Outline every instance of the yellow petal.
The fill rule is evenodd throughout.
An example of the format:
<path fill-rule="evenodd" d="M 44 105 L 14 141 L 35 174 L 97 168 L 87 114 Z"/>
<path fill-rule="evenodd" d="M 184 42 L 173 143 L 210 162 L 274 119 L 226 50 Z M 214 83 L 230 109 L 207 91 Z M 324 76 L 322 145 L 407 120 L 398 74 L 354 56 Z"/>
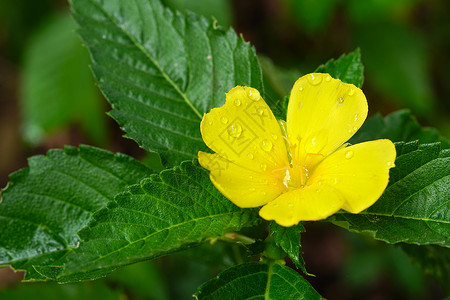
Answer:
<path fill-rule="evenodd" d="M 366 99 L 362 91 L 353 85 L 344 83 L 339 80 L 331 78 L 329 74 L 313 73 L 304 76 L 297 80 L 291 92 L 287 114 L 287 127 L 288 137 L 292 145 L 291 149 L 294 163 L 301 163 L 308 169 L 336 149 L 345 142 L 360 128 L 367 116 L 368 107 Z"/>
<path fill-rule="evenodd" d="M 275 117 L 256 89 L 238 86 L 229 91 L 226 97 L 226 103 L 221 107 L 212 109 L 210 113 L 204 115 L 201 125 L 202 136 L 207 146 L 219 155 L 212 156 L 205 154 L 199 154 L 200 164 L 211 171 L 211 178 L 218 189 L 233 202 L 241 207 L 254 207 L 264 204 L 278 196 L 285 189 L 282 182 L 289 164 L 285 140 L 283 138 L 281 130 Z M 218 170 L 213 167 L 218 162 L 222 165 L 227 165 L 226 170 Z M 269 182 L 278 179 L 278 184 L 268 187 L 260 183 Z M 256 189 L 250 198 L 251 189 Z M 253 176 L 253 180 L 248 179 Z M 215 161 L 215 164 L 209 160 Z"/>
<path fill-rule="evenodd" d="M 223 158 L 217 154 L 211 154 L 203 152 L 198 152 L 199 162 L 202 166 L 210 171 L 210 178 L 215 187 L 225 196 L 235 204 L 240 207 L 246 208 L 249 207 L 257 207 L 266 204 L 281 194 L 286 188 L 282 183 L 282 179 L 267 172 L 256 172 L 231 162 Z"/>
<path fill-rule="evenodd" d="M 259 213 L 261 217 L 267 220 L 275 220 L 279 225 L 287 227 L 292 226 L 301 221 L 311 221 L 323 219 L 335 213 L 342 207 L 344 200 L 341 194 L 329 185 L 323 184 L 321 183 L 294 190 L 283 194 L 263 207 Z"/>
<path fill-rule="evenodd" d="M 381 195 L 387 186 L 389 178 L 389 169 L 394 167 L 396 152 L 394 144 L 390 140 L 382 139 L 358 144 L 338 150 L 334 153 L 324 159 L 313 171 L 310 175 L 308 184 L 314 185 L 319 183 L 331 185 L 340 192 L 346 201 L 342 208 L 352 213 L 358 213 L 372 205 Z"/>

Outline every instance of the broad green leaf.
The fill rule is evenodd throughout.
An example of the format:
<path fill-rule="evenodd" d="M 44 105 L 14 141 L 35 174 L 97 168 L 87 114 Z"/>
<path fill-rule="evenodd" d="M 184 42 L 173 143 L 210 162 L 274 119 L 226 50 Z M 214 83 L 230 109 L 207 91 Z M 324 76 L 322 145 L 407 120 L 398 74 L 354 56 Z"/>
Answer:
<path fill-rule="evenodd" d="M 379 113 L 368 119 L 357 133 L 351 138 L 350 143 L 354 144 L 371 140 L 386 138 L 396 142 L 406 142 L 418 140 L 421 143 L 425 143 L 440 142 L 442 148 L 450 148 L 450 142 L 439 134 L 437 130 L 433 128 L 422 128 L 417 122 L 414 116 L 412 116 L 409 110 L 399 110 L 383 118 Z"/>
<path fill-rule="evenodd" d="M 29 158 L 29 168 L 20 170 L 10 175 L 10 184 L 1 192 L 2 200 L 0 204 L 0 265 L 10 265 L 17 270 L 23 270 L 27 272 L 25 280 L 44 279 L 34 271 L 36 266 L 52 264 L 61 259 L 72 249 L 77 247 L 80 239 L 76 233 L 92 219 L 92 214 L 102 208 L 127 186 L 135 183 L 152 173 L 150 169 L 133 159 L 122 154 L 114 154 L 110 152 L 87 146 L 79 146 L 81 148 L 67 147 L 63 150 L 50 150 L 46 156 L 39 155 Z"/>
<path fill-rule="evenodd" d="M 80 125 L 85 135 L 95 143 L 100 144 L 106 142 L 106 118 L 104 114 L 104 104 L 88 67 L 89 57 L 87 50 L 83 48 L 80 40 L 74 32 L 76 26 L 69 14 L 66 14 L 52 18 L 34 35 L 25 52 L 22 88 L 22 111 L 23 133 L 27 143 L 38 144 L 48 135 L 56 131 L 73 124 Z"/>
<path fill-rule="evenodd" d="M 416 263 L 424 270 L 425 274 L 429 274 L 434 276 L 445 290 L 450 294 L 450 288 L 447 283 L 450 282 L 450 249 L 444 247 L 440 247 L 433 245 L 419 246 L 407 244 L 400 244 L 401 249 L 408 254 L 411 259 L 413 263 Z"/>
<path fill-rule="evenodd" d="M 294 226 L 288 227 L 284 227 L 279 225 L 272 221 L 270 224 L 270 233 L 274 238 L 275 243 L 283 249 L 295 265 L 296 267 L 301 269 L 306 275 L 307 273 L 305 267 L 305 263 L 301 255 L 300 248 L 300 234 L 305 231 L 304 226 L 300 223 Z"/>
<path fill-rule="evenodd" d="M 194 295 L 198 300 L 207 299 L 309 299 L 322 299 L 321 297 L 307 281 L 295 271 L 285 266 L 275 263 L 246 263 L 230 268 L 219 274 L 217 278 L 211 280 L 199 287 L 198 292 Z"/>
<path fill-rule="evenodd" d="M 224 30 L 203 18 L 190 13 L 186 15 L 164 8 L 158 0 L 140 0 L 132 1 L 110 0 L 71 0 L 74 16 L 80 27 L 78 32 L 90 50 L 93 62 L 93 70 L 103 92 L 111 104 L 113 109 L 110 113 L 127 133 L 127 137 L 134 139 L 143 149 L 159 152 L 165 163 L 173 166 L 184 160 L 190 160 L 197 155 L 198 151 L 206 149 L 199 130 L 202 116 L 212 108 L 222 105 L 225 100 L 225 93 L 237 85 L 253 86 L 263 92 L 261 71 L 255 50 L 231 29 Z"/>
<path fill-rule="evenodd" d="M 218 21 L 219 25 L 226 27 L 231 26 L 232 20 L 232 13 L 231 0 L 204 0 L 200 1 L 182 0 L 163 0 L 162 2 L 166 5 L 173 10 L 178 10 L 184 12 L 187 10 L 203 16 L 208 19 L 214 18 Z"/>
<path fill-rule="evenodd" d="M 315 72 L 328 73 L 334 78 L 340 79 L 342 82 L 353 84 L 357 87 L 361 88 L 363 84 L 364 78 L 364 67 L 361 61 L 361 52 L 359 48 L 354 51 L 348 54 L 343 55 L 336 60 L 332 59 L 323 65 L 319 66 Z"/>
<path fill-rule="evenodd" d="M 226 232 L 237 231 L 243 227 L 257 224 L 260 220 L 257 214 L 257 210 L 238 208 L 222 195 L 211 183 L 208 172 L 196 163 L 185 162 L 179 167 L 163 171 L 159 174 L 143 180 L 140 184 L 131 186 L 126 193 L 118 195 L 114 202 L 110 202 L 107 207 L 95 214 L 94 219 L 79 235 L 82 241 L 79 248 L 72 252 L 67 258 L 68 262 L 64 267 L 54 268 L 40 268 L 39 272 L 56 280 L 63 282 L 98 278 L 119 267 L 140 261 L 154 258 L 197 245 L 208 240 L 222 236 Z"/>
<path fill-rule="evenodd" d="M 50 282 L 42 283 L 22 283 L 18 286 L 13 288 L 0 291 L 0 298 L 7 300 L 41 299 L 50 300 L 62 300 L 60 299 L 68 300 L 91 299 L 114 300 L 124 299 L 119 290 L 114 290 L 112 289 L 102 281 L 96 281 L 94 282 L 90 282 L 62 285 Z"/>
<path fill-rule="evenodd" d="M 370 232 L 377 239 L 392 243 L 402 242 L 421 245 L 433 244 L 450 247 L 450 203 L 448 197 L 450 193 L 450 149 L 441 150 L 439 143 L 418 145 L 417 141 L 410 143 L 400 143 L 396 145 L 397 151 L 396 167 L 391 169 L 389 185 L 378 201 L 366 210 L 358 214 L 352 214 L 342 211 L 330 218 L 332 222 L 355 232 Z"/>

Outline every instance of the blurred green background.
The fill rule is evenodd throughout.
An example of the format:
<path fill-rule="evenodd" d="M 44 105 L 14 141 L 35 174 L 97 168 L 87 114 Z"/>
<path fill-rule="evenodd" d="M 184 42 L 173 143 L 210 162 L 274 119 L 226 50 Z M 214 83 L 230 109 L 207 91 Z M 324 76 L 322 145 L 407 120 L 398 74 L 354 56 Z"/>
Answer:
<path fill-rule="evenodd" d="M 167 6 L 183 11 L 190 10 L 217 20 L 218 24 L 227 27 L 232 26 L 257 48 L 271 96 L 282 97 L 288 93 L 295 79 L 331 59 L 360 47 L 366 76 L 363 88 L 369 102 L 369 115 L 378 112 L 386 114 L 401 108 L 409 108 L 422 124 L 438 128 L 444 136 L 450 137 L 450 2 L 445 0 L 245 0 L 163 0 Z M 89 69 L 89 55 L 74 32 L 76 27 L 70 16 L 68 2 L 63 0 L 1 0 L 0 5 L 0 186 L 6 186 L 9 173 L 26 166 L 27 156 L 45 153 L 47 149 L 84 143 L 122 152 L 154 164 L 155 156 L 148 155 L 132 141 L 122 138 L 123 133 L 106 113 L 110 108 L 95 85 Z M 440 299 L 446 293 L 433 278 L 424 274 L 399 248 L 375 242 L 369 238 L 354 235 L 325 224 L 310 224 L 302 239 L 308 271 L 317 277 L 307 277 L 322 296 L 331 299 Z M 225 268 L 241 260 L 245 251 L 221 244 L 208 245 L 149 263 L 136 264 L 119 271 L 109 278 L 95 282 L 61 286 L 48 284 L 16 284 L 21 276 L 6 269 L 0 270 L 0 299 L 26 299 L 32 296 L 37 299 L 91 299 L 100 297 L 110 299 L 190 299 L 196 287 Z"/>

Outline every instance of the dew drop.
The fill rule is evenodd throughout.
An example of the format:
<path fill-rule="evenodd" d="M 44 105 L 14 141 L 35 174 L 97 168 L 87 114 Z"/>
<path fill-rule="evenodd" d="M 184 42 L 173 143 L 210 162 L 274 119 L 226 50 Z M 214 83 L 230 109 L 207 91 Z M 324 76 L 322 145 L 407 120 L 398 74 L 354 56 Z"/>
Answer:
<path fill-rule="evenodd" d="M 316 85 L 320 84 L 322 80 L 322 76 L 320 75 L 311 74 L 307 77 L 309 82 L 312 85 Z"/>
<path fill-rule="evenodd" d="M 336 100 L 338 101 L 336 101 L 339 106 L 343 104 L 344 102 L 344 98 L 342 97 L 340 97 Z"/>
<path fill-rule="evenodd" d="M 252 180 L 253 178 L 253 176 L 251 175 L 249 175 L 249 179 Z"/>
<path fill-rule="evenodd" d="M 252 192 L 256 190 L 255 189 L 254 187 L 250 187 L 249 190 L 250 191 Z"/>
<path fill-rule="evenodd" d="M 350 129 L 348 129 L 348 133 L 352 133 L 352 130 Z"/>
<path fill-rule="evenodd" d="M 326 82 L 329 82 L 331 79 L 331 77 L 328 73 L 325 78 Z"/>
<path fill-rule="evenodd" d="M 264 190 L 261 194 L 264 196 L 268 195 L 267 194 Z"/>
<path fill-rule="evenodd" d="M 102 35 L 102 38 L 105 39 L 106 39 L 106 35 Z"/>
<path fill-rule="evenodd" d="M 224 117 L 223 118 L 222 116 L 221 121 L 223 124 L 227 124 L 228 122 L 228 118 Z"/>
<path fill-rule="evenodd" d="M 339 179 L 335 178 L 333 183 L 336 184 L 338 183 L 338 180 Z"/>
<path fill-rule="evenodd" d="M 236 106 L 240 106 L 241 105 L 241 101 L 238 99 L 237 98 L 234 102 L 234 103 Z"/>
<path fill-rule="evenodd" d="M 357 131 L 358 128 L 355 126 L 353 127 L 353 131 Z"/>
<path fill-rule="evenodd" d="M 390 161 L 387 162 L 387 167 L 392 167 L 393 163 Z"/>
<path fill-rule="evenodd" d="M 303 87 L 301 86 L 297 89 L 301 92 L 303 91 Z"/>
<path fill-rule="evenodd" d="M 247 157 L 252 160 L 254 157 L 252 153 L 248 153 Z"/>
<path fill-rule="evenodd" d="M 293 203 L 289 202 L 291 203 L 288 203 L 288 207 L 293 207 Z"/>
<path fill-rule="evenodd" d="M 320 189 L 315 189 L 315 192 L 318 193 L 320 192 Z"/>
<path fill-rule="evenodd" d="M 303 102 L 299 102 L 298 105 L 298 109 L 299 109 L 303 108 L 304 104 Z"/>
<path fill-rule="evenodd" d="M 241 136 L 242 132 L 242 127 L 238 124 L 233 124 L 228 128 L 228 132 L 231 137 L 237 138 Z"/>
<path fill-rule="evenodd" d="M 350 150 L 346 152 L 348 153 L 345 154 L 345 158 L 347 159 L 351 159 L 353 156 L 353 151 Z"/>
<path fill-rule="evenodd" d="M 268 152 L 272 150 L 273 145 L 272 142 L 266 139 L 263 139 L 261 143 L 261 147 L 263 150 Z"/>
<path fill-rule="evenodd" d="M 261 116 L 265 115 L 265 109 L 260 107 L 261 108 L 257 108 L 256 113 L 257 111 L 257 114 Z"/>
<path fill-rule="evenodd" d="M 278 138 L 278 136 L 274 134 L 272 134 L 272 136 L 273 140 L 277 140 Z"/>
<path fill-rule="evenodd" d="M 212 121 L 208 121 L 209 126 L 210 125 L 213 125 L 213 122 Z"/>
<path fill-rule="evenodd" d="M 357 121 L 359 117 L 358 114 L 355 114 L 354 119 L 355 123 Z"/>
<path fill-rule="evenodd" d="M 261 163 L 260 168 L 264 171 L 266 171 L 267 167 L 268 166 L 264 163 Z"/>
<path fill-rule="evenodd" d="M 258 91 L 255 89 L 250 89 L 248 92 L 248 96 L 251 100 L 256 101 L 258 101 L 260 99 L 260 95 L 259 91 Z"/>
<path fill-rule="evenodd" d="M 354 89 L 350 89 L 349 93 L 348 94 L 349 96 L 353 96 L 355 92 Z"/>

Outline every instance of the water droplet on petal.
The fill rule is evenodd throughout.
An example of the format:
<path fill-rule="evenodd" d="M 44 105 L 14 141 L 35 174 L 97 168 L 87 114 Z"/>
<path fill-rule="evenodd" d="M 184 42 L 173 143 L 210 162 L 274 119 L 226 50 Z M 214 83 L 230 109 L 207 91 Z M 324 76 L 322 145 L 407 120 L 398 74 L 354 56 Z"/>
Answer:
<path fill-rule="evenodd" d="M 275 203 L 274 202 L 273 207 L 275 207 L 275 208 L 279 206 L 279 205 Z"/>
<path fill-rule="evenodd" d="M 347 159 L 351 159 L 353 156 L 353 151 L 350 150 L 346 152 L 345 157 Z"/>
<path fill-rule="evenodd" d="M 390 161 L 388 161 L 387 164 L 388 167 L 392 167 L 393 165 L 394 164 Z"/>
<path fill-rule="evenodd" d="M 253 178 L 253 176 L 251 175 L 249 175 L 249 179 L 252 180 Z"/>
<path fill-rule="evenodd" d="M 265 115 L 266 110 L 265 109 L 260 107 L 261 108 L 257 108 L 256 112 L 261 116 Z"/>
<path fill-rule="evenodd" d="M 355 92 L 354 89 L 350 89 L 349 93 L 348 94 L 349 96 L 353 96 Z"/>
<path fill-rule="evenodd" d="M 264 196 L 268 195 L 267 194 L 264 190 L 261 194 Z"/>
<path fill-rule="evenodd" d="M 238 138 L 242 133 L 242 127 L 238 124 L 233 124 L 228 128 L 228 132 L 231 137 Z"/>
<path fill-rule="evenodd" d="M 304 104 L 305 103 L 299 102 L 298 105 L 298 109 L 299 109 L 303 108 Z"/>
<path fill-rule="evenodd" d="M 267 167 L 268 166 L 264 163 L 261 163 L 260 168 L 264 171 L 266 171 Z"/>
<path fill-rule="evenodd" d="M 234 103 L 236 106 L 240 106 L 241 105 L 241 101 L 238 99 L 237 98 L 234 102 Z"/>
<path fill-rule="evenodd" d="M 358 128 L 355 126 L 353 127 L 353 131 L 357 131 Z"/>
<path fill-rule="evenodd" d="M 316 85 L 320 84 L 322 80 L 322 76 L 320 75 L 311 74 L 307 77 L 309 82 L 312 85 Z"/>
<path fill-rule="evenodd" d="M 352 130 L 350 129 L 348 129 L 348 133 L 352 133 Z"/>
<path fill-rule="evenodd" d="M 255 191 L 255 188 L 254 187 L 250 187 L 249 190 L 249 191 L 253 192 L 251 191 Z"/>
<path fill-rule="evenodd" d="M 258 101 L 260 98 L 260 94 L 258 90 L 254 89 L 250 89 L 248 92 L 248 96 L 251 100 L 256 101 Z"/>
<path fill-rule="evenodd" d="M 331 77 L 328 73 L 325 78 L 326 82 L 329 82 L 331 79 Z"/>
<path fill-rule="evenodd" d="M 288 207 L 293 207 L 293 203 L 289 202 L 288 205 Z"/>
<path fill-rule="evenodd" d="M 278 136 L 274 134 L 272 134 L 272 136 L 273 140 L 277 140 L 278 138 Z"/>
<path fill-rule="evenodd" d="M 252 153 L 248 153 L 247 157 L 252 160 L 254 157 Z"/>
<path fill-rule="evenodd" d="M 223 118 L 222 116 L 221 121 L 223 124 L 227 124 L 228 122 L 228 118 L 224 117 Z"/>
<path fill-rule="evenodd" d="M 318 193 L 320 192 L 320 189 L 315 189 L 315 192 Z"/>
<path fill-rule="evenodd" d="M 300 86 L 298 89 L 300 92 L 303 91 L 303 87 Z"/>
<path fill-rule="evenodd" d="M 358 114 L 355 114 L 354 119 L 355 123 L 358 119 Z"/>
<path fill-rule="evenodd" d="M 273 146 L 272 142 L 266 139 L 261 141 L 261 147 L 263 150 L 268 152 L 271 151 L 271 150 Z"/>
<path fill-rule="evenodd" d="M 210 125 L 213 125 L 213 122 L 212 121 L 208 121 L 209 126 Z"/>
<path fill-rule="evenodd" d="M 338 180 L 339 179 L 335 178 L 333 183 L 336 184 L 338 183 Z"/>
<path fill-rule="evenodd" d="M 344 98 L 343 97 L 339 97 L 336 102 L 337 102 L 338 106 L 342 105 L 344 102 Z"/>

